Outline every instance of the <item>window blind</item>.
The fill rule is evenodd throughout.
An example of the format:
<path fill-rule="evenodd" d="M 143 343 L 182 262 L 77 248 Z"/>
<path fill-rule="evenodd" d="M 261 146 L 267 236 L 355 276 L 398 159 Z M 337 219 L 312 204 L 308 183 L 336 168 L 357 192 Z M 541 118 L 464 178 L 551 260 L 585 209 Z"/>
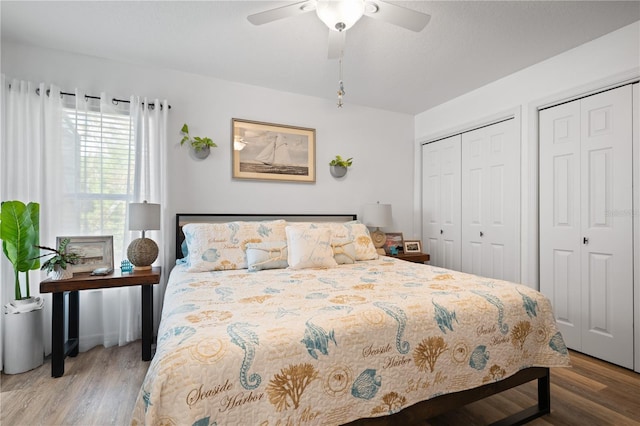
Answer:
<path fill-rule="evenodd" d="M 116 108 L 109 108 L 108 112 L 100 111 L 98 101 L 89 103 L 87 110 L 78 110 L 72 105 L 66 105 L 63 109 L 63 139 L 65 164 L 64 169 L 64 189 L 67 206 L 64 220 L 72 222 L 67 225 L 75 228 L 80 235 L 114 235 L 114 262 L 125 257 L 123 252 L 126 227 L 126 212 L 127 204 L 131 199 L 135 166 L 135 141 L 134 128 L 127 105 Z"/>

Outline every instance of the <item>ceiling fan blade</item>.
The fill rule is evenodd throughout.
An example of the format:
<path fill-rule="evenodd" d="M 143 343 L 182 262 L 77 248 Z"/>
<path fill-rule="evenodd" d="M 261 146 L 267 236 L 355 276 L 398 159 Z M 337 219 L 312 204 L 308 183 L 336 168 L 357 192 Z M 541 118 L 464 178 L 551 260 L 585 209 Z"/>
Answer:
<path fill-rule="evenodd" d="M 377 0 L 379 1 L 366 1 L 365 11 L 365 15 L 372 18 L 381 20 L 416 32 L 421 31 L 428 23 L 431 17 L 430 15 L 417 11 Z"/>
<path fill-rule="evenodd" d="M 260 25 L 281 19 L 294 16 L 314 10 L 315 10 L 315 1 L 310 0 L 303 1 L 280 7 L 249 15 L 247 18 L 253 25 Z"/>
<path fill-rule="evenodd" d="M 346 35 L 346 31 L 337 31 L 329 30 L 328 49 L 328 59 L 339 59 L 343 54 L 345 45 Z"/>

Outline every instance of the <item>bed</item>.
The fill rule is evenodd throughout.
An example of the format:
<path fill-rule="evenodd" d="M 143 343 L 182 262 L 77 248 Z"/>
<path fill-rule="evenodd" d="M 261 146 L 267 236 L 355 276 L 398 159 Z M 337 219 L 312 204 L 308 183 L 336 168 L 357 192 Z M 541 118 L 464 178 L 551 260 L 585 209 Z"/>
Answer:
<path fill-rule="evenodd" d="M 166 288 L 156 352 L 140 390 L 132 418 L 132 425 L 268 425 L 411 424 L 489 395 L 537 379 L 539 403 L 504 420 L 504 424 L 520 424 L 550 412 L 549 368 L 569 366 L 568 351 L 556 326 L 549 300 L 530 287 L 376 255 L 367 230 L 353 215 L 285 216 L 176 215 L 176 262 Z"/>

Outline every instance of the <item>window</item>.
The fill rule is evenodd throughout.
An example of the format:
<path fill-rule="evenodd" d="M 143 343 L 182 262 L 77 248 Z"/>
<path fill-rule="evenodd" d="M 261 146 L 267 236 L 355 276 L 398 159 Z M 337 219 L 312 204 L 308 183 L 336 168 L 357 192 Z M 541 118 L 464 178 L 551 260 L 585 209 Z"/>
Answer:
<path fill-rule="evenodd" d="M 118 262 L 126 256 L 125 238 L 127 234 L 126 223 L 127 203 L 131 201 L 135 166 L 135 139 L 133 123 L 129 114 L 128 104 L 108 106 L 108 111 L 100 110 L 99 100 L 87 99 L 87 108 L 82 110 L 75 108 L 75 98 L 65 98 L 62 120 L 63 157 L 64 165 L 63 182 L 65 198 L 63 209 L 64 228 L 78 235 L 114 235 L 114 261 Z"/>

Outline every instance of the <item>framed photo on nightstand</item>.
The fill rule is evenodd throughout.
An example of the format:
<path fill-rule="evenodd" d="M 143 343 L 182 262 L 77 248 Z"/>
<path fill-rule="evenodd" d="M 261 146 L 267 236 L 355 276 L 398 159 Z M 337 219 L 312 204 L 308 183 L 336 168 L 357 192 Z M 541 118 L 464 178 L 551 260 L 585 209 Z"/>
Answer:
<path fill-rule="evenodd" d="M 405 254 L 412 253 L 422 253 L 421 242 L 420 240 L 405 240 L 404 243 L 404 252 Z"/>
<path fill-rule="evenodd" d="M 113 269 L 113 236 L 59 236 L 56 240 L 56 246 L 59 247 L 62 239 L 69 239 L 69 243 L 66 247 L 66 251 L 78 254 L 79 260 L 77 264 L 68 266 L 75 273 L 86 272 L 90 272 L 98 268 Z"/>
<path fill-rule="evenodd" d="M 397 254 L 403 250 L 403 233 L 386 232 L 386 240 L 384 246 L 385 253 L 388 255 L 393 254 Z"/>

